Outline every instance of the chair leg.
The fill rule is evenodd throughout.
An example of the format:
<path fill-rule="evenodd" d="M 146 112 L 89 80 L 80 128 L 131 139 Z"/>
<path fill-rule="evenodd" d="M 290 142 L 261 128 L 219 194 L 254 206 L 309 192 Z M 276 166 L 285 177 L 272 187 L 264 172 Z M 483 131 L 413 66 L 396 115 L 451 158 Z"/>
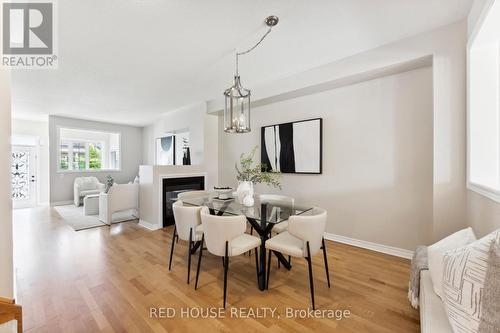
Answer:
<path fill-rule="evenodd" d="M 269 284 L 270 275 L 271 265 L 271 258 L 272 252 L 270 249 L 268 252 L 267 273 L 266 289 L 268 290 Z"/>
<path fill-rule="evenodd" d="M 229 263 L 228 250 L 228 242 L 226 241 L 225 249 L 224 266 L 224 285 L 223 304 L 224 309 L 226 306 L 227 285 L 227 275 Z"/>
<path fill-rule="evenodd" d="M 308 264 L 310 288 L 312 303 L 312 309 L 315 310 L 314 290 L 313 276 L 312 267 L 312 260 L 310 250 L 309 242 L 307 242 L 307 258 Z"/>
<path fill-rule="evenodd" d="M 224 257 L 221 257 L 222 261 L 223 268 L 224 266 L 225 268 L 225 264 Z"/>
<path fill-rule="evenodd" d="M 288 256 L 288 260 L 290 265 L 291 265 L 291 256 Z"/>
<path fill-rule="evenodd" d="M 174 249 L 176 234 L 176 228 L 174 224 L 174 227 L 172 239 L 171 250 L 169 262 L 169 270 L 171 270 L 172 261 Z"/>
<path fill-rule="evenodd" d="M 195 290 L 197 289 L 199 277 L 201 263 L 202 257 L 203 246 L 204 240 L 204 233 L 202 236 L 200 249 L 198 261 L 196 276 L 195 285 Z"/>
<path fill-rule="evenodd" d="M 253 235 L 253 230 L 254 230 L 252 225 L 251 228 L 250 234 Z M 248 251 L 248 256 L 251 256 L 251 251 L 252 250 Z"/>
<path fill-rule="evenodd" d="M 259 277 L 259 273 L 258 256 L 258 251 L 256 246 L 255 251 L 255 258 L 256 270 L 257 278 L 257 282 L 258 284 Z"/>
<path fill-rule="evenodd" d="M 190 276 L 191 262 L 191 258 L 192 240 L 192 229 L 191 227 L 190 232 L 188 246 L 188 267 L 187 280 L 187 284 L 191 283 L 190 282 Z"/>
<path fill-rule="evenodd" d="M 322 245 L 324 260 L 325 270 L 327 278 L 328 286 L 330 289 L 330 282 L 329 271 L 327 258 L 325 242 L 324 237 L 322 240 Z"/>

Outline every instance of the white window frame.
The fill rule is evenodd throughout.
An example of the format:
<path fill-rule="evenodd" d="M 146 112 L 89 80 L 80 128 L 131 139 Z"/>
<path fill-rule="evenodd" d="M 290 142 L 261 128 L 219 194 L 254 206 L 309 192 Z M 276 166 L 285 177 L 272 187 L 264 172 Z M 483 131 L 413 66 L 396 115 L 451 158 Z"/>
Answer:
<path fill-rule="evenodd" d="M 490 22 L 497 22 L 500 15 L 500 4 L 488 0 L 488 6 L 484 7 L 475 25 L 472 29 L 467 47 L 467 185 L 467 189 L 500 203 L 500 69 L 500 36 L 490 33 L 498 30 L 498 26 L 492 26 Z M 486 70 L 477 64 L 492 63 L 491 73 L 497 77 L 486 76 L 488 87 L 482 89 L 486 95 L 476 93 L 477 86 L 473 86 L 476 73 Z M 486 145 L 474 145 L 470 142 L 477 139 L 480 143 L 482 137 L 472 137 L 477 133 L 481 133 L 484 129 L 486 132 L 482 138 Z M 470 122 L 475 119 L 485 127 L 476 125 Z M 484 101 L 492 101 L 484 107 L 480 104 Z M 488 142 L 492 142 L 498 147 L 488 146 Z M 493 56 L 495 44 L 497 55 Z M 478 148 L 479 156 L 474 150 Z M 474 169 L 477 174 L 471 175 Z M 479 56 L 479 60 L 474 59 Z M 477 160 L 472 160 L 477 157 Z"/>
<path fill-rule="evenodd" d="M 121 132 L 111 131 L 106 131 L 84 128 L 64 126 L 56 126 L 57 136 L 57 173 L 92 173 L 109 172 L 122 172 L 122 143 L 121 139 L 122 135 Z M 117 169 L 112 169 L 108 168 L 104 169 L 89 169 L 89 164 L 88 143 L 100 143 L 104 146 L 104 143 L 98 140 L 86 140 L 82 139 L 74 140 L 64 140 L 71 143 L 76 142 L 85 142 L 86 160 L 86 167 L 84 170 L 64 169 L 60 169 L 61 153 L 61 131 L 62 129 L 86 131 L 108 134 L 114 134 L 118 135 L 119 149 L 113 151 L 119 151 L 118 164 L 119 164 Z M 69 158 L 71 164 L 73 159 Z"/>

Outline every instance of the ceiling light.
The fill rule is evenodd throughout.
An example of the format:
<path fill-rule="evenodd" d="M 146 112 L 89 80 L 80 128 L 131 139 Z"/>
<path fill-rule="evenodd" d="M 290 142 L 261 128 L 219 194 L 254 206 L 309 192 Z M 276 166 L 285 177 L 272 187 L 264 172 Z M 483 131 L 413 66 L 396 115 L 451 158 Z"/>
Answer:
<path fill-rule="evenodd" d="M 230 133 L 246 133 L 251 131 L 250 122 L 250 101 L 251 91 L 242 86 L 239 74 L 238 67 L 239 56 L 249 53 L 257 47 L 271 31 L 274 26 L 278 23 L 279 19 L 275 16 L 270 16 L 266 18 L 265 23 L 269 28 L 267 31 L 256 44 L 249 49 L 243 52 L 236 52 L 236 68 L 233 85 L 224 91 L 225 100 L 224 117 L 224 131 Z"/>

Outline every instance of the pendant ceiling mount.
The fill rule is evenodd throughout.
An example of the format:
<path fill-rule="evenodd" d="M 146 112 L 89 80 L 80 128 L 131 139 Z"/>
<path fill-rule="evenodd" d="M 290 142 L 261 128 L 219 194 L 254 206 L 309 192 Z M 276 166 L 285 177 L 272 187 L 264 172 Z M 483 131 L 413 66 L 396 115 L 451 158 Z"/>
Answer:
<path fill-rule="evenodd" d="M 270 16 L 266 18 L 265 22 L 268 27 L 273 27 L 277 25 L 279 21 L 279 18 L 276 16 Z"/>
<path fill-rule="evenodd" d="M 224 131 L 230 133 L 246 133 L 251 131 L 250 122 L 250 99 L 251 91 L 242 86 L 239 74 L 239 56 L 247 54 L 256 48 L 267 36 L 271 32 L 272 28 L 278 24 L 279 20 L 278 16 L 269 16 L 265 19 L 265 23 L 268 28 L 267 32 L 264 34 L 256 44 L 247 50 L 242 52 L 236 52 L 235 71 L 234 81 L 232 86 L 224 91 L 225 100 L 224 117 Z"/>

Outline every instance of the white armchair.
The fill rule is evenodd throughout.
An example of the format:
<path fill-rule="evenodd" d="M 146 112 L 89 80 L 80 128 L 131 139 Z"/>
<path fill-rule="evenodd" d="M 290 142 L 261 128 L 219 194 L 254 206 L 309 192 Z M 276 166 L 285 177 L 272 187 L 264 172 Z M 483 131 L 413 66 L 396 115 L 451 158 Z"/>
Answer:
<path fill-rule="evenodd" d="M 93 177 L 79 177 L 75 178 L 74 183 L 74 204 L 78 207 L 81 203 L 81 199 L 88 195 L 97 194 L 105 190 L 105 185 L 99 182 L 98 178 L 91 176 Z"/>
<path fill-rule="evenodd" d="M 112 217 L 113 213 L 129 210 L 131 211 L 131 217 L 135 218 L 139 218 L 139 184 L 135 183 L 130 184 L 115 184 L 109 189 L 108 193 L 101 193 L 99 197 L 99 220 L 109 225 L 112 225 Z"/>

